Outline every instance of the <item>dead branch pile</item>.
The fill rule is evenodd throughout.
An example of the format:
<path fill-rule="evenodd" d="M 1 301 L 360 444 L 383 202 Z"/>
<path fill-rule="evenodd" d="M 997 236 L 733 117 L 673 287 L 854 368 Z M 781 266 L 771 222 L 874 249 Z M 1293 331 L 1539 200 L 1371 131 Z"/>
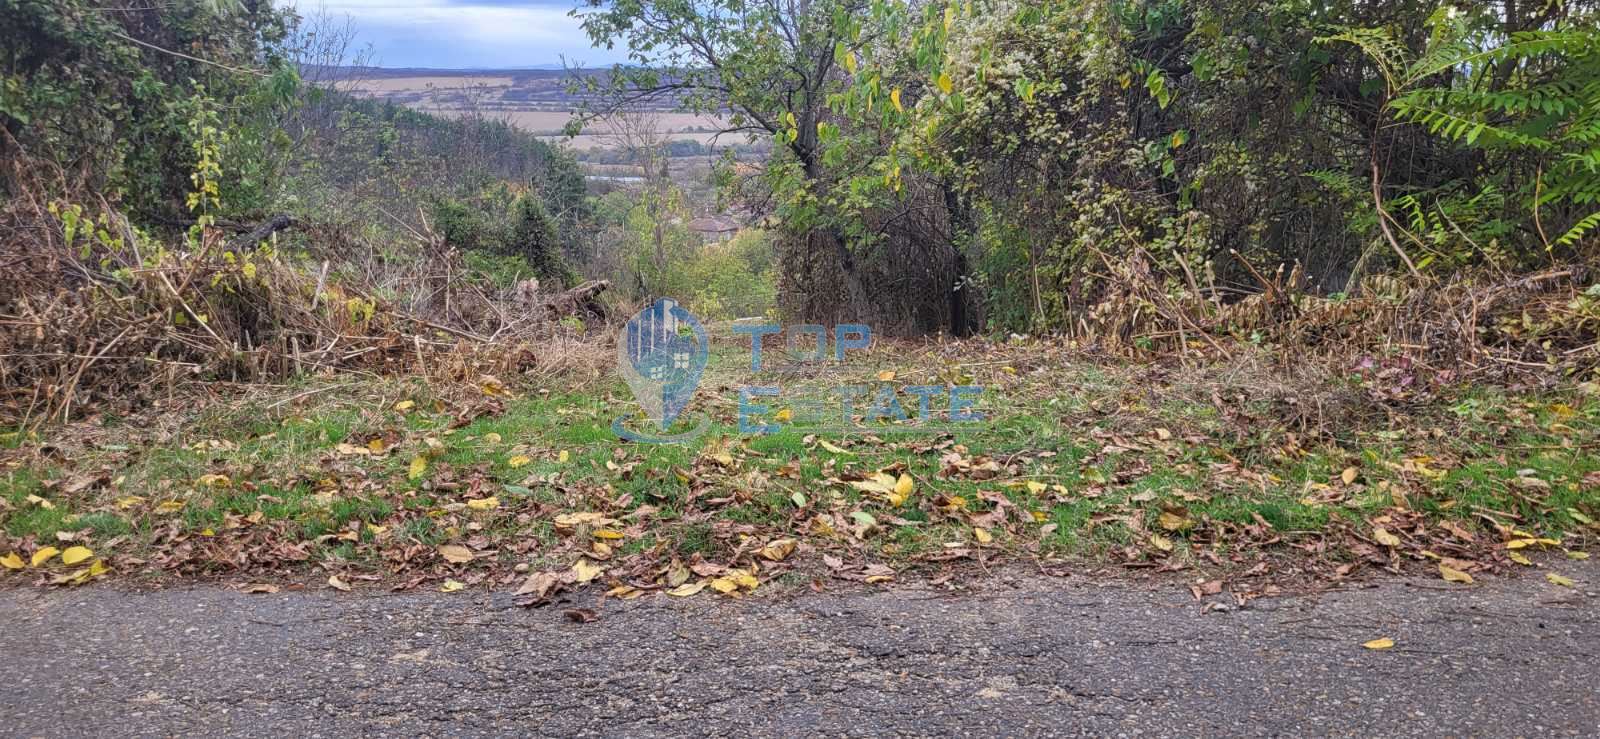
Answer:
<path fill-rule="evenodd" d="M 1118 352 L 1202 351 L 1229 354 L 1228 345 L 1239 341 L 1283 347 L 1280 357 L 1285 362 L 1325 359 L 1351 360 L 1404 358 L 1459 377 L 1487 379 L 1523 374 L 1572 374 L 1600 369 L 1600 288 L 1593 282 L 1600 270 L 1585 264 L 1565 265 L 1530 274 L 1511 275 L 1483 270 L 1463 270 L 1416 285 L 1382 275 L 1365 279 L 1351 296 L 1324 297 L 1310 291 L 1299 267 L 1278 270 L 1269 277 L 1251 268 L 1262 290 L 1239 301 L 1225 302 L 1207 294 L 1191 277 L 1167 280 L 1154 273 L 1148 256 L 1138 251 L 1123 262 L 1105 264 L 1117 278 L 1111 291 L 1073 328 L 1082 340 Z"/>
<path fill-rule="evenodd" d="M 269 381 L 315 372 L 414 373 L 469 382 L 483 375 L 513 376 L 552 369 L 543 351 L 564 328 L 556 324 L 562 317 L 604 318 L 598 296 L 608 285 L 597 281 L 555 294 L 487 289 L 472 278 L 459 255 L 424 234 L 401 268 L 375 269 L 372 263 L 284 255 L 268 244 L 206 229 L 195 239 L 150 240 L 103 202 L 97 211 L 38 202 L 25 196 L 7 204 L 0 216 L 0 425 L 25 425 L 52 418 L 65 419 L 81 408 L 122 409 L 138 406 L 188 380 Z M 246 238 L 300 224 L 274 217 Z"/>

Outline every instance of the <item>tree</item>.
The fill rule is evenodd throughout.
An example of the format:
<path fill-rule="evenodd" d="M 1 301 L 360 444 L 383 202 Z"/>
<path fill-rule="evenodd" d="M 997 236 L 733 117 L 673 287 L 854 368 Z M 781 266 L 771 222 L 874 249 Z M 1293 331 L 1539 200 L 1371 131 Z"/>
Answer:
<path fill-rule="evenodd" d="M 807 208 L 831 179 L 823 160 L 821 139 L 828 129 L 828 98 L 843 89 L 847 72 L 865 41 L 861 26 L 865 0 L 589 0 L 588 9 L 576 11 L 594 44 L 608 48 L 625 47 L 633 64 L 617 66 L 606 76 L 587 75 L 579 78 L 596 95 L 590 118 L 649 103 L 668 102 L 687 111 L 726 116 L 728 125 L 720 132 L 770 136 L 794 167 L 776 167 L 778 173 L 798 172 L 785 220 L 791 236 L 803 242 L 807 251 L 824 251 L 841 273 L 849 302 L 845 312 L 855 316 L 868 314 L 870 301 L 846 237 L 838 224 Z"/>

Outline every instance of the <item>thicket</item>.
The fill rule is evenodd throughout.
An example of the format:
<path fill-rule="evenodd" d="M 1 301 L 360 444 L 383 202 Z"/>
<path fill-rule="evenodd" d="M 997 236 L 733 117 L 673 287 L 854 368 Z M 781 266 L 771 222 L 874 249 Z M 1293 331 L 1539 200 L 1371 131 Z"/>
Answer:
<path fill-rule="evenodd" d="M 783 306 L 805 319 L 871 319 L 886 332 L 1045 330 L 1098 333 L 1107 325 L 1156 344 L 1181 345 L 1184 331 L 1238 331 L 1224 309 L 1263 298 L 1287 307 L 1285 295 L 1394 297 L 1393 276 L 1415 287 L 1590 262 L 1600 227 L 1600 8 L 1596 2 L 1387 3 L 1214 0 L 1092 0 L 1088 2 L 828 0 L 793 6 L 718 2 L 597 2 L 582 17 L 596 41 L 627 46 L 643 64 L 617 69 L 610 100 L 660 93 L 702 110 L 729 110 L 731 127 L 775 143 L 762 179 L 743 183 L 743 193 L 783 225 Z M 1595 317 L 1551 314 L 1583 346 Z M 1564 272 L 1563 290 L 1582 292 L 1590 277 L 1581 266 Z M 1125 326 L 1129 316 L 1166 316 L 1161 326 Z M 1462 332 L 1475 342 L 1485 325 Z"/>

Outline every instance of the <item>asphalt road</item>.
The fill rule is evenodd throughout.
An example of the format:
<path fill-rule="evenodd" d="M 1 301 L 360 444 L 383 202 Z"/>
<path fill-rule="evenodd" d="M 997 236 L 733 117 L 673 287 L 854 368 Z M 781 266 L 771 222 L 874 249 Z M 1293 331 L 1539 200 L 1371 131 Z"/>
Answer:
<path fill-rule="evenodd" d="M 1180 736 L 1252 735 L 1591 736 L 1600 733 L 1600 565 L 1561 561 L 1550 564 L 1578 582 L 1576 589 L 1557 587 L 1535 572 L 1465 588 L 1432 579 L 1386 580 L 1370 588 L 1252 602 L 1245 609 L 1205 612 L 1182 587 L 1105 584 L 1017 575 L 967 595 L 915 587 L 734 602 L 710 597 L 606 602 L 593 623 L 573 623 L 556 607 L 522 610 L 502 596 L 481 593 L 377 595 L 325 591 L 248 595 L 214 587 L 131 593 L 105 587 L 72 591 L 0 590 L 0 736 L 244 735 L 259 736 L 433 735 L 1011 735 Z M 1384 636 L 1396 640 L 1390 651 L 1368 651 L 1361 643 Z"/>

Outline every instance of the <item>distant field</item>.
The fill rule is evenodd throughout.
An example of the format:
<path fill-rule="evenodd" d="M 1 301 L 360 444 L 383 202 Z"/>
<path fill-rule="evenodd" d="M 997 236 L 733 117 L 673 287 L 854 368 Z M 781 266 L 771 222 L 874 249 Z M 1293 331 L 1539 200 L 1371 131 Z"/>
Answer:
<path fill-rule="evenodd" d="M 569 140 L 561 135 L 581 100 L 565 90 L 566 78 L 561 72 L 539 71 L 474 74 L 432 70 L 410 76 L 396 70 L 375 70 L 353 86 L 355 94 L 384 99 L 439 115 L 456 116 L 473 109 L 488 117 L 504 120 L 521 129 L 554 140 L 560 140 L 577 149 L 601 149 L 617 145 L 616 138 L 603 122 L 592 123 L 581 136 Z M 709 144 L 725 123 L 715 117 L 663 111 L 653 113 L 658 129 L 672 140 L 690 140 Z M 743 143 L 743 137 L 725 136 L 719 140 L 726 144 Z"/>

